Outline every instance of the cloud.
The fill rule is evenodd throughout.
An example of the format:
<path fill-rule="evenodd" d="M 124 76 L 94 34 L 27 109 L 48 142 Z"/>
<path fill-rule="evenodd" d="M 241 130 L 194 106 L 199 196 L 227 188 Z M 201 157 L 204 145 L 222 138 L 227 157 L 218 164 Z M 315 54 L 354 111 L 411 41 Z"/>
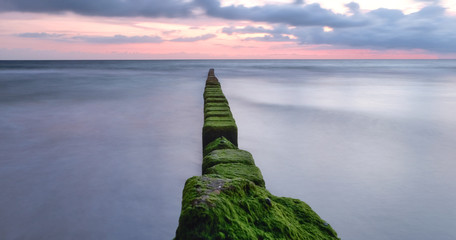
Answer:
<path fill-rule="evenodd" d="M 175 42 L 194 42 L 204 40 L 210 39 L 215 37 L 217 35 L 213 34 L 207 34 L 203 35 L 195 37 L 186 37 L 178 38 L 170 40 L 170 41 Z"/>
<path fill-rule="evenodd" d="M 231 35 L 235 33 L 245 33 L 243 34 L 252 33 L 266 33 L 276 35 L 276 34 L 280 34 L 289 33 L 288 27 L 285 25 L 278 25 L 271 29 L 267 29 L 263 27 L 258 27 L 248 26 L 241 28 L 237 28 L 232 26 L 223 28 L 221 32 Z"/>
<path fill-rule="evenodd" d="M 82 15 L 95 16 L 113 16 L 132 17 L 136 16 L 157 17 L 183 17 L 191 15 L 191 11 L 193 10 L 193 5 L 191 2 L 183 0 L 136 0 L 132 1 L 124 0 L 75 0 L 71 1 L 61 0 L 0 0 L 0 12 L 7 12 L 11 11 L 26 12 L 51 13 L 71 12 Z"/>
<path fill-rule="evenodd" d="M 278 25 L 271 29 L 267 29 L 263 27 L 259 27 L 247 26 L 242 28 L 230 27 L 226 27 L 222 29 L 222 32 L 227 34 L 230 35 L 237 33 L 245 34 L 258 33 L 264 33 L 268 35 L 266 35 L 262 37 L 251 37 L 243 39 L 245 40 L 251 40 L 271 42 L 285 42 L 294 41 L 288 36 L 283 34 L 287 34 L 290 32 L 287 26 L 283 25 Z"/>
<path fill-rule="evenodd" d="M 288 36 L 284 35 L 266 35 L 262 37 L 254 37 L 244 39 L 246 40 L 251 40 L 267 42 L 288 42 L 295 41 Z"/>
<path fill-rule="evenodd" d="M 146 36 L 148 35 L 140 36 L 125 36 L 120 34 L 112 36 L 101 36 L 83 35 L 71 36 L 64 34 L 49 33 L 43 32 L 36 33 L 32 32 L 24 33 L 16 34 L 15 36 L 26 38 L 33 38 L 50 40 L 64 42 L 83 42 L 101 44 L 115 44 L 138 43 L 158 43 L 163 42 L 162 38 L 158 36 Z"/>
<path fill-rule="evenodd" d="M 16 34 L 16 36 L 26 38 L 33 38 L 50 39 L 54 39 L 59 38 L 64 36 L 64 34 L 57 34 L 53 33 L 51 34 L 43 32 L 39 32 L 41 33 L 24 33 Z"/>
<path fill-rule="evenodd" d="M 238 6 L 234 6 L 234 5 L 222 7 L 219 0 L 195 0 L 195 2 L 203 8 L 208 16 L 233 20 L 248 20 L 258 22 L 276 23 L 293 25 L 294 26 L 320 26 L 343 27 L 347 27 L 360 26 L 368 24 L 368 20 L 357 16 L 349 16 L 335 13 L 330 10 L 322 8 L 319 4 L 315 3 L 311 4 L 274 4 L 252 7 L 246 7 L 242 5 Z"/>
<path fill-rule="evenodd" d="M 72 37 L 69 39 L 75 40 L 79 40 L 90 43 L 109 44 L 116 44 L 137 43 L 158 43 L 163 42 L 162 38 L 158 36 L 129 36 L 119 35 L 116 35 L 112 36 L 78 36 Z"/>
<path fill-rule="evenodd" d="M 345 8 L 346 7 L 348 8 L 350 13 L 354 14 L 358 14 L 360 9 L 360 5 L 358 3 L 354 2 L 350 2 L 350 3 L 345 4 Z"/>
<path fill-rule="evenodd" d="M 249 26 L 241 28 L 229 27 L 223 28 L 222 32 L 228 34 L 243 34 L 250 33 L 267 34 L 265 37 L 247 38 L 245 40 L 270 41 L 293 41 L 303 45 L 309 44 L 316 45 L 331 45 L 337 48 L 365 48 L 378 50 L 397 49 L 406 50 L 421 49 L 434 52 L 447 53 L 456 53 L 456 17 L 445 15 L 445 9 L 439 6 L 434 5 L 430 5 L 415 13 L 406 15 L 402 11 L 390 9 L 379 9 L 364 13 L 357 12 L 356 14 L 362 14 L 364 18 L 369 19 L 369 24 L 360 26 L 344 27 L 335 27 L 330 31 L 324 31 L 324 28 L 320 26 L 304 26 L 292 27 L 285 25 L 278 25 L 271 29 Z M 350 4 L 351 11 L 357 11 L 359 6 L 354 4 Z"/>
<path fill-rule="evenodd" d="M 346 4 L 348 14 L 339 14 L 327 9 L 316 3 L 308 4 L 300 0 L 291 1 L 287 4 L 267 4 L 262 6 L 248 7 L 241 5 L 222 6 L 219 0 L 170 0 L 166 1 L 150 0 L 82 0 L 75 1 L 53 0 L 0 0 L 0 12 L 12 11 L 58 13 L 68 11 L 83 15 L 112 16 L 132 17 L 136 16 L 185 18 L 196 17 L 201 10 L 208 16 L 221 19 L 236 20 L 245 20 L 273 26 L 271 28 L 250 26 L 239 28 L 233 26 L 223 28 L 221 32 L 230 35 L 236 34 L 261 33 L 264 37 L 249 38 L 245 40 L 270 41 L 294 41 L 299 44 L 321 44 L 347 48 L 392 49 L 420 49 L 442 53 L 447 52 L 456 52 L 456 16 L 447 15 L 445 9 L 438 5 L 439 0 L 414 0 L 426 3 L 426 7 L 415 13 L 407 14 L 400 10 L 382 8 L 370 11 L 362 11 L 359 3 L 351 2 Z M 37 33 L 23 33 L 15 35 L 24 38 L 35 38 L 59 41 L 115 44 L 130 43 L 157 43 L 165 41 L 182 42 L 191 42 L 205 40 L 215 37 L 214 33 L 193 37 L 184 37 L 166 40 L 158 36 L 126 36 L 122 35 L 108 36 L 71 36 L 49 33 Z M 324 26 L 331 27 L 332 31 L 323 31 Z"/>
<path fill-rule="evenodd" d="M 205 40 L 216 37 L 216 35 L 212 34 L 207 34 L 195 37 L 185 37 L 166 40 L 158 36 L 147 35 L 139 36 L 127 36 L 118 34 L 113 36 L 101 36 L 85 35 L 71 36 L 64 34 L 60 34 L 40 32 L 38 33 L 28 32 L 30 33 L 24 33 L 16 34 L 15 36 L 26 38 L 33 38 L 50 40 L 64 42 L 84 42 L 96 44 L 117 44 L 140 43 L 160 43 L 165 41 L 176 42 L 193 42 Z"/>
<path fill-rule="evenodd" d="M 447 52 L 456 52 L 456 17 L 446 16 L 442 13 L 446 10 L 437 6 L 428 6 L 413 14 L 405 15 L 400 11 L 383 9 L 372 11 L 366 14 L 371 20 L 372 24 L 366 26 L 351 28 L 336 28 L 331 32 L 325 32 L 320 28 L 297 28 L 292 32 L 299 40 L 301 44 L 328 44 L 356 48 L 385 49 L 422 49 L 430 51 L 446 53 Z"/>

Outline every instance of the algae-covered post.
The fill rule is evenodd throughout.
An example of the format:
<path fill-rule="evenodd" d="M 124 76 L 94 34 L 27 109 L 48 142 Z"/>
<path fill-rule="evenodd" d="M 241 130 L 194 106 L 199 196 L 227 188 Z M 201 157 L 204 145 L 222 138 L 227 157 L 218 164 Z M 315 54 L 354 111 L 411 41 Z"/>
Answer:
<path fill-rule="evenodd" d="M 237 142 L 237 128 L 226 99 L 223 93 L 219 82 L 214 73 L 214 69 L 209 69 L 204 95 L 203 157 L 202 166 L 202 176 L 196 176 L 187 180 L 183 192 L 182 207 L 175 239 L 301 239 L 337 239 L 337 233 L 324 221 L 305 203 L 297 199 L 274 196 L 266 190 L 265 185 L 260 169 L 256 167 L 252 155 L 247 151 L 238 149 Z"/>
<path fill-rule="evenodd" d="M 223 93 L 219 82 L 214 73 L 214 69 L 210 69 L 209 71 L 205 89 L 203 96 L 204 96 L 204 117 L 205 119 L 203 129 L 203 149 L 208 144 L 217 138 L 223 136 L 227 138 L 232 143 L 237 146 L 237 127 L 234 118 L 233 118 L 229 107 L 228 102 Z"/>

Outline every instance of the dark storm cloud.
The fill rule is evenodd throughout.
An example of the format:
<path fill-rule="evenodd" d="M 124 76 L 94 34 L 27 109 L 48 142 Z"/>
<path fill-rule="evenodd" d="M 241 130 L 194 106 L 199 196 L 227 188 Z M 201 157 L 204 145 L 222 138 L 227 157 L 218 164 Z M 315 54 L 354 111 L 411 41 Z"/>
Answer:
<path fill-rule="evenodd" d="M 95 16 L 123 16 L 127 17 L 134 16 L 161 17 L 159 16 L 170 17 L 179 17 L 188 16 L 191 14 L 192 6 L 191 2 L 180 0 L 94 0 L 75 0 L 71 1 L 65 0 L 0 0 L 0 12 L 14 11 L 23 12 L 51 13 L 70 12 L 82 15 Z"/>
<path fill-rule="evenodd" d="M 343 27 L 361 26 L 368 23 L 367 19 L 364 19 L 357 16 L 348 16 L 334 13 L 330 10 L 322 8 L 319 4 L 291 4 L 269 5 L 260 6 L 260 7 L 230 6 L 222 7 L 218 0 L 195 0 L 195 2 L 201 6 L 209 16 L 234 20 L 249 20 L 259 22 L 278 23 L 287 24 L 295 26 L 320 26 Z M 296 2 L 300 3 L 301 1 Z"/>

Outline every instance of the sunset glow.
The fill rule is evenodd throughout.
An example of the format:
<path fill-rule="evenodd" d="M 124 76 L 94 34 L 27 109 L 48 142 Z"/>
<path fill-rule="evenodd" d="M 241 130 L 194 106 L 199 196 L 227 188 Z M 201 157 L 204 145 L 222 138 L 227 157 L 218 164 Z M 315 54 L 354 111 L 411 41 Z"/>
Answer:
<path fill-rule="evenodd" d="M 411 0 L 373 2 L 369 1 L 348 2 L 340 0 L 328 2 L 310 1 L 239 1 L 235 0 L 215 1 L 204 0 L 186 1 L 174 1 L 164 4 L 156 0 L 144 1 L 144 8 L 133 6 L 133 2 L 114 3 L 110 6 L 97 7 L 81 1 L 81 5 L 87 4 L 84 9 L 78 9 L 71 5 L 65 6 L 54 6 L 49 3 L 38 7 L 28 6 L 25 0 L 13 2 L 0 0 L 0 59 L 213 59 L 234 58 L 247 59 L 264 58 L 317 59 L 326 58 L 333 59 L 374 58 L 456 58 L 456 4 L 449 0 L 439 2 Z M 155 6 L 148 10 L 146 6 Z"/>

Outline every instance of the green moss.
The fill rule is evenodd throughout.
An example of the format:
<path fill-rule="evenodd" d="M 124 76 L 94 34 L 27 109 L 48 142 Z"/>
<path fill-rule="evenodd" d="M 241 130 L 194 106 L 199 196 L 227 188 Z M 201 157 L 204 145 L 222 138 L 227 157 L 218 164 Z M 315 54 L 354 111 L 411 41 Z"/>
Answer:
<path fill-rule="evenodd" d="M 233 163 L 241 163 L 247 165 L 255 165 L 254 159 L 250 153 L 246 151 L 237 149 L 220 149 L 218 150 L 214 150 L 206 155 L 204 156 L 202 165 L 203 173 L 204 173 L 206 169 L 218 164 Z"/>
<path fill-rule="evenodd" d="M 220 92 L 206 92 L 204 95 L 205 98 L 215 97 L 216 98 L 225 98 L 224 94 Z"/>
<path fill-rule="evenodd" d="M 206 81 L 206 88 L 211 86 L 215 87 L 219 87 L 220 89 L 220 84 L 219 82 L 214 80 L 212 80 L 208 81 L 210 80 Z"/>
<path fill-rule="evenodd" d="M 230 111 L 229 110 L 225 110 L 223 111 L 209 111 L 204 113 L 204 115 L 205 119 L 211 117 L 227 117 L 232 118 L 232 115 Z"/>
<path fill-rule="evenodd" d="M 218 103 L 223 102 L 221 103 L 226 103 L 229 102 L 225 99 L 227 98 L 221 98 L 211 97 L 207 97 L 209 98 L 205 98 L 204 101 L 206 103 Z"/>
<path fill-rule="evenodd" d="M 233 123 L 235 123 L 234 118 L 230 115 L 226 115 L 228 116 L 214 116 L 208 117 L 204 120 L 207 122 L 224 122 L 229 121 Z M 210 113 L 209 111 L 208 113 Z"/>
<path fill-rule="evenodd" d="M 226 138 L 232 143 L 237 146 L 237 128 L 236 124 L 233 119 L 221 120 L 217 120 L 213 121 L 209 118 L 204 121 L 202 134 L 203 138 L 203 148 L 209 143 L 222 136 Z"/>
<path fill-rule="evenodd" d="M 207 86 L 206 88 L 205 86 L 204 92 L 222 92 L 222 91 L 221 87 L 219 87 Z"/>
<path fill-rule="evenodd" d="M 184 186 L 181 215 L 176 233 L 176 239 L 231 239 L 235 240 L 246 239 L 290 239 L 327 240 L 338 239 L 335 231 L 326 223 L 306 204 L 296 199 L 277 197 L 269 193 L 265 188 L 265 184 L 260 170 L 255 165 L 253 158 L 249 152 L 237 149 L 237 127 L 232 115 L 227 101 L 221 88 L 212 68 L 208 74 L 204 95 L 203 156 L 203 176 L 189 178 Z"/>
<path fill-rule="evenodd" d="M 205 105 L 205 107 L 204 112 L 213 111 L 230 111 L 230 110 L 229 106 L 225 103 L 209 103 Z"/>
<path fill-rule="evenodd" d="M 225 96 L 222 91 L 218 89 L 213 89 L 215 90 L 206 90 L 203 95 L 204 98 L 211 96 L 220 96 L 225 97 Z"/>
<path fill-rule="evenodd" d="M 240 178 L 249 180 L 253 182 L 258 186 L 265 187 L 265 183 L 263 177 L 259 168 L 254 165 L 248 165 L 241 163 L 228 163 L 224 164 L 218 164 L 204 170 L 202 174 L 216 174 L 222 176 L 223 178 L 227 178 L 231 179 Z"/>
<path fill-rule="evenodd" d="M 207 145 L 203 150 L 203 156 L 205 156 L 215 150 L 222 149 L 237 149 L 237 147 L 224 137 L 220 137 L 216 139 L 208 144 Z"/>
<path fill-rule="evenodd" d="M 226 179 L 216 175 L 207 175 L 200 177 L 193 177 L 187 180 L 183 193 L 182 210 L 175 240 L 212 239 L 288 239 L 299 240 L 303 239 L 314 240 L 324 240 L 339 239 L 333 229 L 326 223 L 306 204 L 296 199 L 275 197 L 264 188 L 260 187 L 245 179 Z"/>

